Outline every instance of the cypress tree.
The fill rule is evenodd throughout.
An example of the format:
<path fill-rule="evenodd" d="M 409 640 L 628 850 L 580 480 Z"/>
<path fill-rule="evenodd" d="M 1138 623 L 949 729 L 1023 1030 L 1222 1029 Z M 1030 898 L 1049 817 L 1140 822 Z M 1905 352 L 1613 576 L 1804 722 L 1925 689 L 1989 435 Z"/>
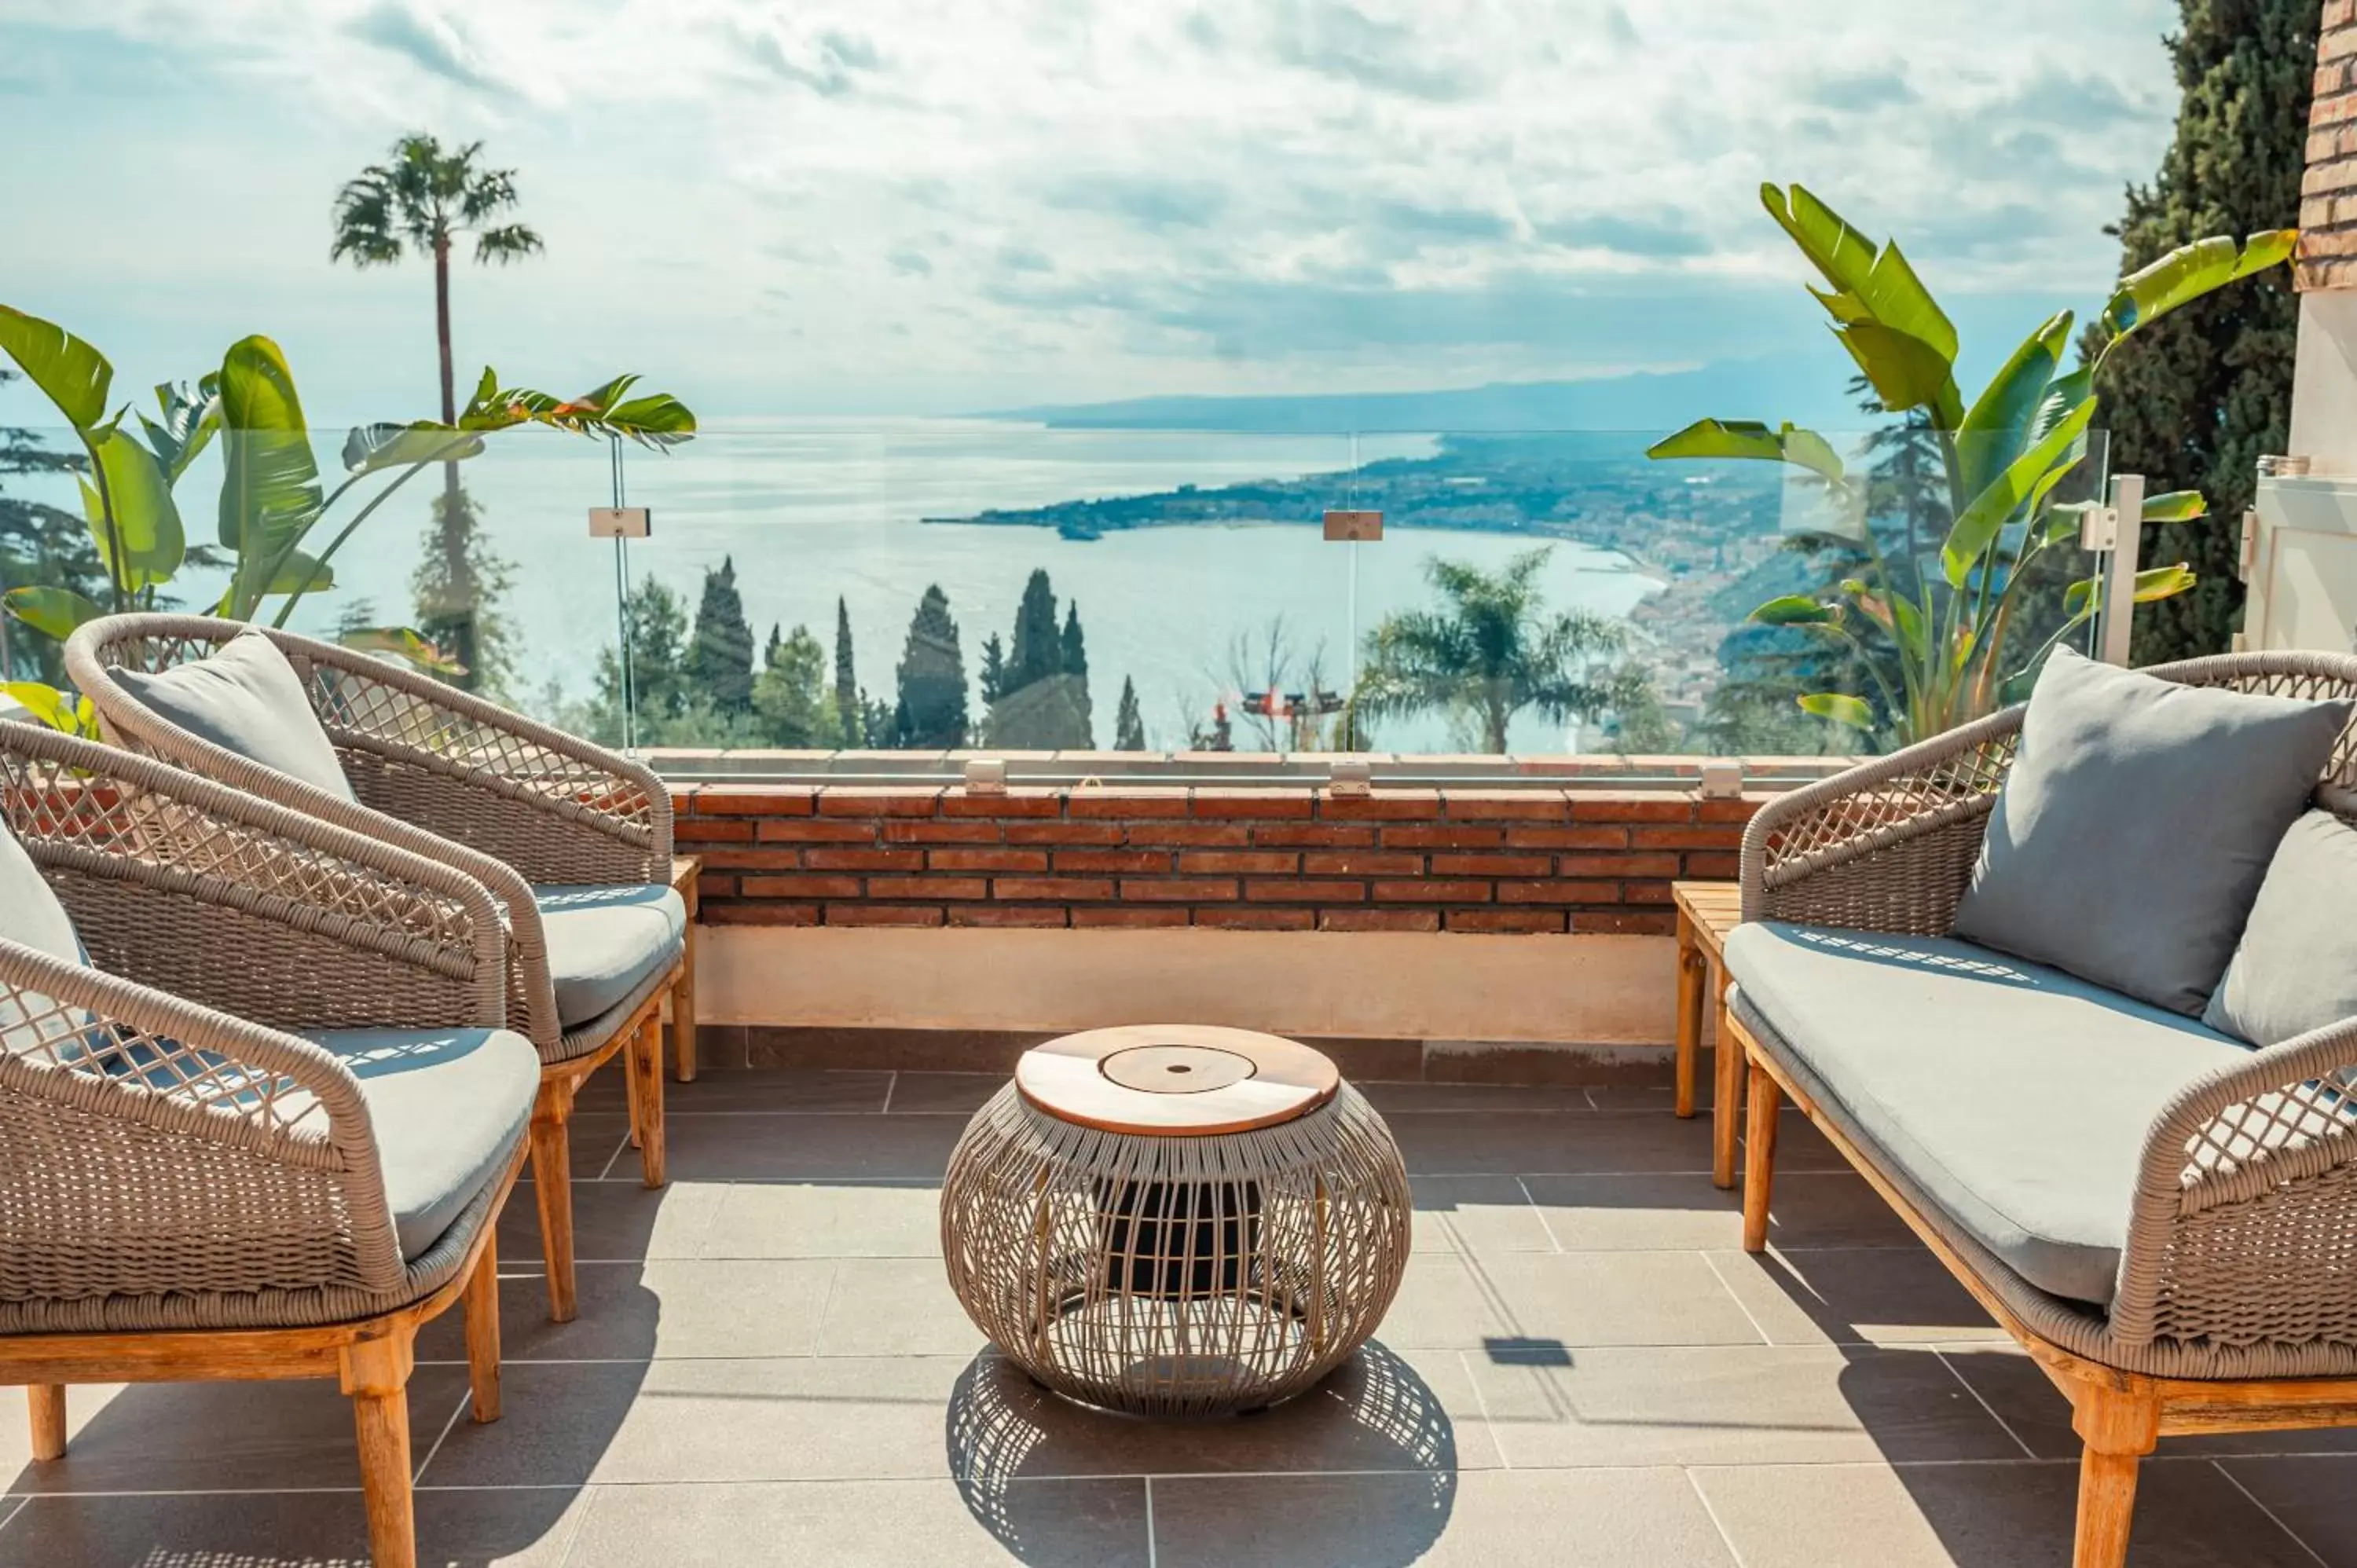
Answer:
<path fill-rule="evenodd" d="M 744 712 L 750 707 L 754 681 L 754 639 L 736 582 L 732 557 L 725 557 L 721 569 L 706 570 L 688 654 L 688 670 L 695 684 L 716 709 L 727 713 Z"/>
<path fill-rule="evenodd" d="M 897 670 L 898 695 L 894 723 L 896 746 L 916 749 L 952 748 L 965 744 L 968 726 L 965 678 L 957 627 L 944 593 L 937 585 L 928 587 L 912 619 L 901 661 Z"/>
<path fill-rule="evenodd" d="M 1076 711 L 1084 743 L 1092 745 L 1092 709 L 1088 685 L 1088 669 L 1084 638 L 1074 600 L 1069 607 L 1059 641 L 1059 671 L 1071 690 L 1071 701 Z"/>
<path fill-rule="evenodd" d="M 859 748 L 867 744 L 867 710 L 856 676 L 852 632 L 845 600 L 839 596 L 837 625 L 834 650 L 835 705 L 842 732 L 841 744 L 848 748 Z"/>
<path fill-rule="evenodd" d="M 2110 470 L 2146 475 L 2153 490 L 2200 489 L 2209 499 L 2209 516 L 2193 523 L 2164 525 L 2147 535 L 2143 554 L 2151 564 L 2188 561 L 2201 580 L 2191 592 L 2137 609 L 2132 654 L 2138 664 L 2226 650 L 2240 616 L 2244 588 L 2234 576 L 2242 513 L 2253 501 L 2256 458 L 2286 447 L 2298 305 L 2287 269 L 2276 268 L 2186 306 L 2126 342 L 2106 367 L 2099 391 L 2111 433 Z M 2168 40 L 2182 94 L 2174 139 L 2152 184 L 2129 188 L 2119 236 L 2124 274 L 2196 238 L 2289 227 L 2298 220 L 2319 12 L 2315 0 L 2181 0 L 2182 28 Z"/>
<path fill-rule="evenodd" d="M 994 703 L 1004 694 L 1006 671 L 1003 643 L 996 632 L 988 636 L 983 648 L 979 676 L 980 693 L 985 704 Z"/>
<path fill-rule="evenodd" d="M 1014 624 L 1012 641 L 1001 695 L 1009 695 L 1037 682 L 1051 678 L 1063 669 L 1063 654 L 1057 617 L 1056 598 L 1045 569 L 1035 569 L 1028 581 Z"/>
<path fill-rule="evenodd" d="M 1141 714 L 1133 680 L 1125 675 L 1117 708 L 1114 749 L 1121 751 L 1145 751 L 1146 746 Z"/>

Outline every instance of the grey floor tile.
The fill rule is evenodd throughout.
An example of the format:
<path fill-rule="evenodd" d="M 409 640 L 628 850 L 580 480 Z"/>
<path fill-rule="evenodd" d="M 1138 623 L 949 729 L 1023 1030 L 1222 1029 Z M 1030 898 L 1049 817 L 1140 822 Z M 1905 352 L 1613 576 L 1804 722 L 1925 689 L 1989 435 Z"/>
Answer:
<path fill-rule="evenodd" d="M 2043 1456 L 2075 1459 L 2083 1447 L 2072 1429 L 2070 1404 L 2026 1353 L 2007 1344 L 1948 1346 L 1943 1352 L 1953 1369 L 2032 1451 Z M 2158 1451 L 2163 1457 L 2281 1455 L 2357 1455 L 2357 1428 L 2347 1427 L 2164 1437 Z"/>
<path fill-rule="evenodd" d="M 2357 1516 L 2349 1504 L 2357 1485 L 2357 1457 L 2338 1455 L 2326 1456 L 2227 1458 L 2218 1461 L 2221 1468 L 2330 1568 L 2357 1568 Z"/>
<path fill-rule="evenodd" d="M 949 1113 L 971 1115 L 1010 1080 L 1006 1073 L 904 1072 L 898 1075 L 887 1109 L 893 1113 Z"/>
<path fill-rule="evenodd" d="M 1703 1253 L 1693 1251 L 1623 1251 L 1500 1255 L 1471 1260 L 1471 1270 L 1515 1337 L 1530 1341 L 1568 1346 L 1760 1344 L 1761 1333 Z"/>
<path fill-rule="evenodd" d="M 1514 1331 L 1466 1260 L 1453 1253 L 1420 1252 L 1411 1254 L 1395 1296 L 1380 1321 L 1376 1334 L 1389 1344 L 1405 1347 L 1474 1348 Z"/>
<path fill-rule="evenodd" d="M 1800 1463 L 1917 1459 L 2004 1459 L 2020 1456 L 2020 1448 L 1930 1351 L 1754 1346 L 1681 1348 L 1595 1348 L 1503 1360 L 1467 1357 L 1495 1436 L 1509 1464 L 1516 1468 L 1615 1465 Z"/>
<path fill-rule="evenodd" d="M 764 1180 L 883 1178 L 939 1179 L 968 1118 L 949 1114 L 869 1115 L 808 1113 L 786 1115 L 744 1115 L 683 1118 L 669 1129 L 670 1174 L 677 1180 Z"/>
<path fill-rule="evenodd" d="M 1566 1251 L 1605 1249 L 1740 1249 L 1742 1200 L 1739 1190 L 1718 1190 L 1702 1172 L 1629 1175 L 1532 1175 L 1524 1182 L 1557 1243 Z M 1850 1172 L 1780 1172 L 1771 1213 L 1770 1244 L 1781 1246 L 1921 1246 L 1916 1238 L 1862 1178 Z"/>
<path fill-rule="evenodd" d="M 828 1261 L 741 1261 L 664 1260 L 643 1263 L 580 1263 L 576 1269 L 578 1316 L 566 1325 L 548 1321 L 544 1278 L 536 1271 L 500 1278 L 502 1346 L 506 1360 L 645 1359 L 649 1358 L 806 1356 L 814 1352 L 834 1264 Z M 435 1321 L 419 1337 L 418 1357 L 437 1361 L 464 1360 L 461 1315 L 454 1311 Z"/>
<path fill-rule="evenodd" d="M 1552 1112 L 1504 1112 L 1478 1115 L 1449 1112 L 1400 1112 L 1384 1113 L 1411 1176 L 1614 1171 L 1708 1171 L 1710 1159 L 1707 1124 L 1669 1118 L 1607 1117 Z"/>
<path fill-rule="evenodd" d="M 0 1532 L 0 1564 L 7 1568 L 108 1568 L 135 1564 L 169 1568 L 364 1568 L 370 1557 L 362 1498 L 356 1489 L 335 1492 L 36 1498 Z M 415 1511 L 419 1562 L 479 1568 L 557 1568 L 587 1501 L 587 1495 L 561 1488 L 548 1491 L 417 1494 Z"/>
<path fill-rule="evenodd" d="M 1712 1262 L 1772 1342 L 1796 1344 L 1821 1342 L 1907 1345 L 2007 1339 L 1981 1306 L 1929 1251 L 1919 1246 L 1778 1250 L 1754 1256 L 1738 1250 L 1712 1253 Z"/>
<path fill-rule="evenodd" d="M 846 1258 L 834 1263 L 834 1278 L 816 1352 L 823 1356 L 884 1356 L 971 1354 L 986 1343 L 952 1291 L 942 1262 L 936 1258 Z"/>
<path fill-rule="evenodd" d="M 1600 1084 L 1587 1086 L 1585 1092 L 1592 1107 L 1601 1112 L 1615 1113 L 1637 1113 L 1674 1117 L 1674 1088 L 1666 1066 L 1659 1083 Z M 1696 1087 L 1696 1121 L 1708 1124 L 1713 1097 L 1713 1050 L 1706 1042 L 1699 1061 Z"/>
<path fill-rule="evenodd" d="M 1484 1112 L 1548 1111 L 1583 1112 L 1592 1110 L 1586 1090 L 1575 1085 L 1523 1086 L 1354 1080 L 1354 1085 L 1377 1111 L 1383 1113 L 1423 1112 Z"/>
<path fill-rule="evenodd" d="M 719 1209 L 726 1184 L 674 1180 L 662 1189 L 650 1190 L 632 1181 L 577 1181 L 572 1183 L 576 1261 L 628 1262 L 695 1255 L 698 1240 Z M 519 1187 L 501 1211 L 498 1239 L 500 1268 L 506 1273 L 544 1268 L 544 1251 L 536 1200 L 531 1188 Z"/>
<path fill-rule="evenodd" d="M 117 1390 L 69 1389 L 70 1447 L 64 1458 L 42 1464 L 19 1463 L 0 1478 L 0 1489 L 25 1494 L 59 1494 L 136 1490 L 201 1490 L 357 1487 L 359 1477 L 351 1405 L 332 1380 L 277 1381 L 140 1384 Z M 466 1393 L 465 1369 L 420 1366 L 409 1383 L 414 1448 L 419 1462 Z M 26 1421 L 20 1394 L 9 1390 L 8 1423 L 22 1431 Z"/>
<path fill-rule="evenodd" d="M 1620 1469 L 1576 1473 L 1486 1473 L 1458 1477 L 1337 1476 L 1157 1479 L 1152 1489 L 1158 1568 L 1262 1563 L 1293 1568 L 1731 1568 L 1733 1561 L 1685 1477 L 1675 1469 Z"/>
<path fill-rule="evenodd" d="M 640 1175 L 635 1165 L 621 1172 L 616 1156 L 627 1151 L 630 1125 L 626 1112 L 618 1109 L 614 1112 L 580 1110 L 568 1119 L 570 1170 L 575 1181 L 597 1180 L 611 1166 L 632 1181 Z M 533 1180 L 533 1165 L 528 1157 L 521 1168 L 519 1186 Z M 629 1151 L 635 1161 L 635 1151 Z"/>
<path fill-rule="evenodd" d="M 939 1181 L 929 1180 L 746 1183 L 731 1185 L 718 1206 L 717 1219 L 701 1233 L 700 1254 L 708 1257 L 940 1257 Z"/>
<path fill-rule="evenodd" d="M 883 1110 L 894 1075 L 885 1070 L 778 1069 L 755 1071 L 708 1071 L 689 1084 L 665 1081 L 666 1111 L 686 1115 L 779 1112 L 876 1113 Z M 619 1086 L 608 1091 L 621 1105 Z"/>
<path fill-rule="evenodd" d="M 1415 1251 L 1479 1253 L 1555 1251 L 1553 1240 L 1518 1178 L 1509 1175 L 1466 1176 L 1421 1176 L 1411 1180 Z"/>
<path fill-rule="evenodd" d="M 641 1568 L 645 1564 L 824 1564 L 853 1568 L 1027 1564 L 1031 1568 L 1118 1568 L 1148 1563 L 1145 1483 L 1139 1479 L 1024 1481 L 989 1497 L 973 1496 L 946 1479 L 601 1487 L 573 1548 L 568 1568 Z"/>

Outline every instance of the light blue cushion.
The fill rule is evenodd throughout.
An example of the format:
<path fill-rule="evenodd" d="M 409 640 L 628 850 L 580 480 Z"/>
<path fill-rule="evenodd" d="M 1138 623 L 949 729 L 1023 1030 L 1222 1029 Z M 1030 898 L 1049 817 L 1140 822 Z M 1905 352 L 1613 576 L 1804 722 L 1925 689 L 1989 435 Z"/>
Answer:
<path fill-rule="evenodd" d="M 360 1079 L 380 1155 L 387 1196 L 404 1258 L 413 1261 L 428 1251 L 477 1195 L 500 1176 L 526 1131 L 541 1073 L 539 1055 L 526 1038 L 508 1031 L 477 1028 L 412 1032 L 379 1029 L 320 1031 L 307 1036 L 338 1057 Z"/>
<path fill-rule="evenodd" d="M 2111 1299 L 2146 1135 L 2166 1102 L 2191 1079 L 2247 1058 L 2249 1048 L 2184 1016 L 1966 942 L 1755 922 L 1739 927 L 1727 940 L 1725 959 L 1745 1015 L 1767 1026 L 1774 1037 L 1762 1043 L 1790 1052 L 1824 1087 L 1849 1124 L 1957 1224 L 2036 1287 L 2055 1295 L 2100 1305 Z"/>
<path fill-rule="evenodd" d="M 328 736 L 316 716 L 297 673 L 274 642 L 257 630 L 237 635 L 209 656 L 155 673 L 118 669 L 114 678 L 139 702 L 176 725 L 235 754 L 351 802 L 357 801 Z"/>
<path fill-rule="evenodd" d="M 677 892 L 663 885 L 539 886 L 532 889 L 543 918 L 560 1022 L 567 1029 L 585 1024 L 626 1000 L 652 977 L 673 967 L 683 950 L 686 919 L 683 901 Z"/>

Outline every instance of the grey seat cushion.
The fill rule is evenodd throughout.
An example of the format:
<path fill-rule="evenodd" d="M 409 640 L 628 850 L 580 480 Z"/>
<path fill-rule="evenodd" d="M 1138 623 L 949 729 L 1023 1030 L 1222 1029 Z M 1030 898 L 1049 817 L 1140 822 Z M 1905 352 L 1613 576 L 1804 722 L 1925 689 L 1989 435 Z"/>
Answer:
<path fill-rule="evenodd" d="M 5 824 L 0 822 L 0 937 L 48 956 L 86 967 L 88 961 L 69 915 L 29 855 Z M 27 1053 L 41 1047 L 56 1051 L 59 1041 L 76 1035 L 88 1017 L 78 1011 L 60 1016 L 48 998 L 27 993 L 21 1004 L 0 998 L 0 1049 Z"/>
<path fill-rule="evenodd" d="M 2040 1291 L 2100 1305 L 2111 1300 L 2146 1134 L 2168 1101 L 2190 1080 L 2247 1058 L 2248 1047 L 2172 1012 L 2107 992 L 2075 977 L 1952 939 L 1921 939 L 1768 923 L 1741 925 L 1728 939 L 1725 960 L 1744 1004 L 1825 1088 L 1855 1127 L 1957 1224 Z"/>
<path fill-rule="evenodd" d="M 605 886 L 544 885 L 532 889 L 544 923 L 560 1022 L 568 1029 L 587 1022 L 624 1001 L 652 977 L 674 965 L 683 951 L 686 922 L 684 904 L 678 893 L 664 885 Z"/>
<path fill-rule="evenodd" d="M 356 800 L 328 736 L 317 720 L 296 672 L 274 643 L 257 630 L 236 635 L 210 656 L 158 672 L 116 670 L 114 678 L 137 700 L 177 725 L 231 752 L 351 802 Z"/>
<path fill-rule="evenodd" d="M 428 1251 L 471 1201 L 500 1175 L 526 1130 L 540 1076 L 540 1057 L 527 1038 L 505 1030 L 474 1028 L 427 1031 L 363 1030 L 321 1031 L 307 1036 L 339 1057 L 360 1080 L 379 1148 L 387 1196 L 404 1258 L 414 1261 Z"/>
<path fill-rule="evenodd" d="M 2357 1016 L 2357 828 L 2325 811 L 2304 814 L 2289 828 L 2273 858 L 2235 953 L 2202 1018 L 2208 1026 L 2265 1047 Z"/>
<path fill-rule="evenodd" d="M 1978 863 L 1953 921 L 1958 937 L 2030 959 L 2187 1015 L 2200 1016 L 2226 968 L 2279 841 L 2306 807 L 2352 709 L 2347 702 L 2311 702 L 2193 687 L 2095 663 L 2063 649 L 2042 670 L 2024 716 L 2019 750 L 1991 815 Z"/>

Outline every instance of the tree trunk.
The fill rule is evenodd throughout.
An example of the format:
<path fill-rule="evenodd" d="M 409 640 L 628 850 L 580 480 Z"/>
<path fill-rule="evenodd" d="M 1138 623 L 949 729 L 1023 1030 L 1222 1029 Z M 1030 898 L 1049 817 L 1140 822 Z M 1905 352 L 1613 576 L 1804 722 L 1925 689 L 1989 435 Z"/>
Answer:
<path fill-rule="evenodd" d="M 479 651 L 471 568 L 467 548 L 469 532 L 457 462 L 445 463 L 443 501 L 436 531 L 436 545 L 443 559 L 444 581 L 453 602 L 426 608 L 443 621 L 450 645 L 445 650 L 462 670 L 457 683 L 470 689 L 477 683 L 476 667 Z M 454 424 L 457 417 L 449 288 L 450 236 L 445 229 L 436 233 L 434 246 L 436 323 L 442 423 Z"/>

